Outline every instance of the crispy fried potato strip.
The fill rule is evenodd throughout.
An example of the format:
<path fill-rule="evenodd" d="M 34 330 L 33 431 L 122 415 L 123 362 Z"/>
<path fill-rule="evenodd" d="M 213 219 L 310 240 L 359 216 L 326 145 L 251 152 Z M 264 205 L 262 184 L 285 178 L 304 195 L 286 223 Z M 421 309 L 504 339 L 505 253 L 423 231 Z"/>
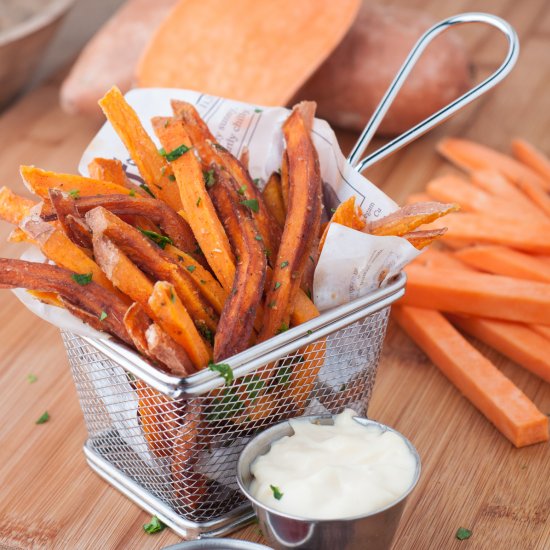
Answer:
<path fill-rule="evenodd" d="M 161 199 L 172 208 L 177 211 L 181 208 L 181 199 L 175 182 L 170 178 L 171 174 L 168 163 L 159 152 L 154 143 L 144 129 L 136 113 L 126 101 L 118 88 L 112 87 L 99 102 L 100 106 L 127 149 L 135 163 L 140 173 L 153 195 Z"/>
<path fill-rule="evenodd" d="M 281 176 L 274 171 L 269 178 L 262 192 L 263 198 L 267 208 L 271 214 L 276 220 L 280 227 L 284 226 L 286 215 L 286 211 L 282 196 L 281 183 Z"/>
<path fill-rule="evenodd" d="M 430 223 L 452 212 L 456 212 L 461 208 L 456 204 L 448 204 L 436 202 L 424 202 L 422 203 L 415 203 L 406 205 L 395 212 L 378 220 L 372 221 L 368 223 L 368 232 L 374 235 L 383 236 L 393 235 L 400 236 L 413 231 L 418 227 L 424 224 Z"/>
<path fill-rule="evenodd" d="M 49 189 L 49 198 L 56 215 L 57 219 L 68 238 L 74 243 L 84 249 L 92 249 L 91 236 L 91 232 L 84 222 L 76 208 L 74 199 L 69 195 L 57 189 Z"/>
<path fill-rule="evenodd" d="M 223 170 L 215 168 L 216 182 L 210 190 L 210 195 L 231 242 L 238 259 L 233 287 L 223 309 L 215 338 L 214 351 L 214 361 L 217 362 L 246 349 L 252 333 L 257 310 L 262 298 L 267 264 L 261 235 L 247 207 L 241 205 L 229 174 Z"/>
<path fill-rule="evenodd" d="M 235 273 L 235 260 L 227 236 L 219 219 L 206 189 L 201 165 L 191 149 L 192 145 L 181 120 L 156 117 L 152 122 L 156 133 L 166 151 L 186 150 L 179 157 L 170 162 L 180 191 L 184 215 L 192 230 L 198 243 L 214 273 L 226 291 L 231 290 Z"/>
<path fill-rule="evenodd" d="M 85 321 L 94 320 L 90 323 L 95 328 L 109 332 L 127 343 L 133 344 L 123 324 L 123 319 L 128 306 L 117 295 L 92 281 L 83 286 L 77 283 L 73 277 L 74 273 L 66 269 L 48 264 L 34 263 L 21 260 L 0 258 L 0 286 L 57 293 L 67 304 L 73 306 L 73 311 L 80 317 L 77 312 L 80 310 L 87 315 Z"/>
<path fill-rule="evenodd" d="M 96 157 L 88 165 L 88 171 L 91 178 L 103 181 L 114 183 L 130 189 L 134 189 L 135 193 L 145 197 L 148 194 L 142 188 L 130 182 L 124 170 L 122 162 L 117 159 L 111 159 Z"/>
<path fill-rule="evenodd" d="M 35 205 L 36 203 L 30 199 L 17 195 L 8 188 L 3 186 L 0 190 L 0 219 L 5 221 L 14 225 L 19 225 L 24 218 L 30 215 L 31 210 Z"/>
<path fill-rule="evenodd" d="M 319 247 L 320 251 L 323 248 L 330 225 L 330 223 L 337 223 L 359 231 L 363 230 L 366 226 L 366 222 L 360 207 L 355 205 L 355 196 L 352 196 L 337 207 L 329 223 L 324 230 Z"/>
<path fill-rule="evenodd" d="M 447 228 L 443 228 L 430 230 L 415 231 L 408 233 L 404 234 L 402 237 L 409 241 L 414 247 L 420 250 L 431 244 L 436 240 L 441 237 L 447 232 Z"/>

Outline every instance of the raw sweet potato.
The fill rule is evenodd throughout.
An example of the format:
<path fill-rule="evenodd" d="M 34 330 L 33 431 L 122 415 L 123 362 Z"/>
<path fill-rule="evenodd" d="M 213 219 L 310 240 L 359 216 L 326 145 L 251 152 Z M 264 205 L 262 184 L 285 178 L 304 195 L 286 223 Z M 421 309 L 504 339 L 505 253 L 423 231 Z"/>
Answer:
<path fill-rule="evenodd" d="M 303 0 L 297 4 L 290 0 L 281 0 L 276 3 L 247 0 L 235 0 L 220 10 L 217 0 L 203 0 L 199 2 L 180 1 L 165 21 L 160 25 L 145 51 L 137 67 L 137 84 L 142 87 L 167 87 L 199 90 L 205 93 L 266 105 L 284 105 L 341 40 L 353 21 L 359 7 L 359 0 L 342 0 L 337 3 L 326 0 Z"/>
<path fill-rule="evenodd" d="M 413 46 L 423 33 L 436 22 L 432 17 L 418 10 L 364 0 L 358 15 L 348 33 L 333 53 L 298 93 L 297 97 L 317 101 L 319 116 L 338 126 L 359 131 L 363 128 Z M 463 45 L 455 33 L 445 33 L 437 38 L 434 44 L 425 51 L 400 91 L 380 126 L 380 133 L 391 135 L 401 133 L 447 104 L 469 88 L 470 78 L 469 62 Z"/>
<path fill-rule="evenodd" d="M 406 305 L 435 309 L 443 311 L 528 323 L 550 324 L 550 284 L 511 278 L 502 276 L 441 268 L 428 268 L 412 263 L 406 268 L 407 278 L 407 290 L 400 302 Z"/>
<path fill-rule="evenodd" d="M 452 323 L 464 331 L 490 346 L 547 382 L 550 382 L 550 358 L 547 352 L 548 342 L 545 337 L 523 324 L 482 318 L 451 316 Z"/>
<path fill-rule="evenodd" d="M 394 308 L 393 314 L 398 323 L 467 399 L 488 419 L 517 447 L 521 447 L 548 440 L 548 417 L 539 411 L 523 392 L 507 378 L 486 358 L 463 337 L 452 326 L 441 314 L 436 311 L 407 307 Z"/>

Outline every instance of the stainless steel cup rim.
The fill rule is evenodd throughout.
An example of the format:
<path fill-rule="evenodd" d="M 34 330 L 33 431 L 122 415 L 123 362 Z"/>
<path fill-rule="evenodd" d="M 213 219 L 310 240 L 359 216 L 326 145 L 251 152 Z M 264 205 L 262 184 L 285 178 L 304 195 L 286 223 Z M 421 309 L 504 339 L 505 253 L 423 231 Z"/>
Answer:
<path fill-rule="evenodd" d="M 241 452 L 237 465 L 237 482 L 240 489 L 253 505 L 265 510 L 272 514 L 289 519 L 304 522 L 351 522 L 377 515 L 395 506 L 407 498 L 416 486 L 421 475 L 421 462 L 419 454 L 410 440 L 397 430 L 379 422 L 366 418 L 355 416 L 354 420 L 365 426 L 374 425 L 380 428 L 383 432 L 390 431 L 396 434 L 404 441 L 414 458 L 416 464 L 414 477 L 408 489 L 396 499 L 386 505 L 367 514 L 363 514 L 341 518 L 323 519 L 311 517 L 306 517 L 289 514 L 273 508 L 257 500 L 250 492 L 243 478 L 244 469 L 248 468 L 248 475 L 250 464 L 258 457 L 267 452 L 272 443 L 287 435 L 292 435 L 293 431 L 290 422 L 286 420 L 263 431 L 252 438 Z M 315 422 L 329 424 L 333 421 L 335 415 L 315 415 L 311 416 L 304 416 L 293 420 L 293 422 Z M 246 466 L 244 463 L 251 448 L 260 443 L 264 446 L 250 459 Z"/>

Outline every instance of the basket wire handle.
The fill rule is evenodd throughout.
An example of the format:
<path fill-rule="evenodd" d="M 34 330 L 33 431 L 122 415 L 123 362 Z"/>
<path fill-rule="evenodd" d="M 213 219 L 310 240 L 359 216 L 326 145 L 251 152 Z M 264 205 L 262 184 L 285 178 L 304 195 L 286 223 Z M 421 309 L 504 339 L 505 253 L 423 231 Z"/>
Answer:
<path fill-rule="evenodd" d="M 519 41 L 515 30 L 508 22 L 497 16 L 483 13 L 471 12 L 457 15 L 444 20 L 431 27 L 417 42 L 411 51 L 365 127 L 348 158 L 349 164 L 359 173 L 422 135 L 492 88 L 507 76 L 516 63 L 519 53 Z M 425 49 L 434 38 L 452 26 L 469 23 L 482 23 L 496 28 L 504 34 L 508 41 L 508 51 L 504 60 L 500 67 L 483 81 L 441 109 L 402 134 L 384 145 L 374 152 L 359 160 L 371 141 L 381 122 L 408 76 Z"/>

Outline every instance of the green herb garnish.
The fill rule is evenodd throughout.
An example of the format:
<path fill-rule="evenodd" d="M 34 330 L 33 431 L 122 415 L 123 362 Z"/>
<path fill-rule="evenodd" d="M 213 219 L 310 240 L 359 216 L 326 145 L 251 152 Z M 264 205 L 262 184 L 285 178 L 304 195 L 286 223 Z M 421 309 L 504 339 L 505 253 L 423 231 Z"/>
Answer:
<path fill-rule="evenodd" d="M 138 227 L 138 230 L 144 235 L 150 239 L 162 249 L 164 249 L 168 243 L 172 246 L 173 242 L 171 238 L 157 233 L 153 231 L 143 229 Z"/>
<path fill-rule="evenodd" d="M 194 265 L 190 265 L 186 267 L 189 272 L 191 273 L 195 271 L 196 270 L 196 266 Z"/>
<path fill-rule="evenodd" d="M 169 176 L 168 174 L 168 179 L 173 182 L 176 181 L 176 178 L 174 174 L 170 174 Z"/>
<path fill-rule="evenodd" d="M 33 383 L 37 381 L 37 376 L 33 374 L 28 374 L 27 376 L 27 380 L 29 383 Z"/>
<path fill-rule="evenodd" d="M 82 286 L 84 286 L 88 284 L 92 281 L 92 272 L 91 272 L 87 274 L 80 274 L 74 273 L 70 276 L 76 283 Z"/>
<path fill-rule="evenodd" d="M 208 328 L 204 322 L 198 321 L 195 324 L 197 329 L 204 338 L 212 345 L 214 344 L 214 334 L 211 329 Z"/>
<path fill-rule="evenodd" d="M 274 290 L 276 290 L 281 287 L 281 282 L 277 281 L 274 286 Z"/>
<path fill-rule="evenodd" d="M 72 197 L 74 199 L 79 198 L 80 194 L 80 190 L 78 189 L 71 189 L 73 190 L 68 191 L 68 195 Z"/>
<path fill-rule="evenodd" d="M 243 195 L 245 195 L 245 193 L 247 189 L 246 185 L 243 185 L 237 190 L 238 194 Z"/>
<path fill-rule="evenodd" d="M 231 384 L 234 379 L 234 375 L 232 369 L 228 364 L 222 363 L 214 363 L 212 362 L 208 364 L 209 370 L 219 373 L 222 378 L 224 378 L 226 384 Z"/>
<path fill-rule="evenodd" d="M 99 319 L 100 321 L 104 321 L 108 316 L 108 314 L 104 311 L 102 309 L 101 315 L 100 313 Z"/>
<path fill-rule="evenodd" d="M 196 203 L 197 208 L 200 204 L 202 200 L 202 198 L 200 197 L 198 197 Z"/>
<path fill-rule="evenodd" d="M 136 193 L 134 189 L 131 189 L 129 192 L 129 196 L 131 197 L 135 197 L 136 195 Z"/>
<path fill-rule="evenodd" d="M 464 540 L 470 538 L 472 534 L 472 531 L 468 529 L 461 527 L 457 530 L 455 537 L 459 540 Z"/>
<path fill-rule="evenodd" d="M 254 111 L 255 113 L 259 113 L 263 112 L 263 110 L 259 108 L 255 108 Z"/>
<path fill-rule="evenodd" d="M 37 424 L 37 425 L 46 423 L 49 419 L 50 417 L 48 412 L 46 411 L 36 420 L 35 424 Z"/>
<path fill-rule="evenodd" d="M 152 516 L 152 517 L 149 523 L 143 525 L 144 531 L 148 534 L 153 534 L 161 531 L 165 529 L 166 525 L 156 516 Z"/>
<path fill-rule="evenodd" d="M 276 301 L 271 301 L 268 305 L 268 306 L 270 309 L 274 309 L 276 306 Z"/>
<path fill-rule="evenodd" d="M 191 147 L 188 147 L 184 144 L 183 144 L 169 152 L 166 152 L 164 148 L 159 149 L 159 153 L 170 162 L 174 161 L 180 157 L 191 149 Z"/>
<path fill-rule="evenodd" d="M 147 192 L 151 197 L 155 198 L 155 196 L 146 183 L 141 183 L 140 186 L 143 190 Z"/>
<path fill-rule="evenodd" d="M 207 171 L 203 171 L 203 176 L 205 183 L 208 188 L 212 187 L 216 182 L 215 179 L 214 169 L 212 169 Z"/>
<path fill-rule="evenodd" d="M 255 178 L 254 177 L 253 182 L 256 185 L 254 186 L 258 186 L 260 181 L 260 178 Z"/>
<path fill-rule="evenodd" d="M 172 287 L 170 287 L 170 299 L 172 303 L 175 303 L 176 301 L 176 297 Z"/>
<path fill-rule="evenodd" d="M 256 234 L 258 235 L 255 235 L 255 240 L 260 241 L 264 240 L 263 239 L 261 235 L 260 234 Z"/>
<path fill-rule="evenodd" d="M 280 268 L 282 269 L 286 268 L 289 264 L 289 262 L 288 261 L 284 261 L 280 264 Z"/>
<path fill-rule="evenodd" d="M 239 203 L 247 207 L 252 211 L 255 213 L 259 212 L 259 204 L 257 199 L 249 199 L 241 201 Z"/>
<path fill-rule="evenodd" d="M 289 330 L 289 325 L 284 322 L 283 322 L 278 330 L 277 329 L 277 334 L 280 334 Z"/>
<path fill-rule="evenodd" d="M 274 498 L 277 500 L 281 500 L 282 496 L 283 498 L 283 494 L 281 491 L 277 486 L 271 485 L 270 486 L 270 487 L 273 493 Z"/>

